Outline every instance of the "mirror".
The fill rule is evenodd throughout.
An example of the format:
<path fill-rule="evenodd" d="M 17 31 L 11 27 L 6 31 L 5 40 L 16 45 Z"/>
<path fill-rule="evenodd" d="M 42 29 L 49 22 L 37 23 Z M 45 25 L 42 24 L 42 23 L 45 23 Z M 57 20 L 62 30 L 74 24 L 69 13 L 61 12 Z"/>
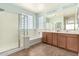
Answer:
<path fill-rule="evenodd" d="M 79 8 L 77 11 L 77 25 L 79 31 Z"/>
<path fill-rule="evenodd" d="M 62 11 L 61 12 L 57 12 L 46 17 L 46 19 L 48 23 L 46 23 L 50 26 L 47 27 L 52 27 L 51 28 L 52 31 L 78 31 L 79 29 L 79 24 L 78 26 L 79 20 L 78 22 L 77 17 L 79 14 L 79 12 L 77 16 L 77 8 L 75 7 L 71 7 L 66 9 L 65 9 Z M 49 28 L 47 28 L 49 29 L 51 29 Z M 52 25 L 50 25 L 50 24 L 51 24 Z M 47 26 L 47 25 L 46 25 L 46 26 Z"/>
<path fill-rule="evenodd" d="M 75 24 L 75 13 L 74 15 L 64 16 L 64 30 L 69 31 L 74 31 L 76 29 L 75 26 L 76 22 Z"/>
<path fill-rule="evenodd" d="M 47 20 L 46 24 L 46 28 L 50 31 L 50 30 L 53 31 L 62 31 L 64 29 L 64 25 L 63 27 L 64 23 L 63 16 L 59 15 L 54 15 L 56 16 L 47 17 L 46 20 Z"/>
<path fill-rule="evenodd" d="M 55 28 L 58 33 L 62 28 L 61 29 L 62 23 L 61 22 L 57 22 L 55 25 Z"/>

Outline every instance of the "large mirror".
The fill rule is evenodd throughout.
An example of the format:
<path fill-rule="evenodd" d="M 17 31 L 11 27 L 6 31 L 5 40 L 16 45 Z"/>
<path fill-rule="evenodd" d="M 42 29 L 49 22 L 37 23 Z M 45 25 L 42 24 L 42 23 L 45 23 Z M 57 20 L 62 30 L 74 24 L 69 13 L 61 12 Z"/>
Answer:
<path fill-rule="evenodd" d="M 50 28 L 52 31 L 77 31 L 78 29 L 78 22 L 77 15 L 78 17 L 77 12 L 77 8 L 75 7 L 71 7 L 69 8 L 62 10 L 64 11 L 54 13 L 49 15 L 49 16 L 46 17 L 47 23 L 46 21 L 47 30 L 48 28 L 50 32 Z"/>
<path fill-rule="evenodd" d="M 76 30 L 76 26 L 75 28 L 76 23 L 75 14 L 73 15 L 64 16 L 64 30 L 71 31 L 72 31 Z"/>
<path fill-rule="evenodd" d="M 46 18 L 47 22 L 46 23 L 46 29 L 48 29 L 50 31 L 60 31 L 61 29 L 61 32 L 64 28 L 64 23 L 63 16 L 59 15 L 54 15 L 56 16 L 51 16 Z"/>

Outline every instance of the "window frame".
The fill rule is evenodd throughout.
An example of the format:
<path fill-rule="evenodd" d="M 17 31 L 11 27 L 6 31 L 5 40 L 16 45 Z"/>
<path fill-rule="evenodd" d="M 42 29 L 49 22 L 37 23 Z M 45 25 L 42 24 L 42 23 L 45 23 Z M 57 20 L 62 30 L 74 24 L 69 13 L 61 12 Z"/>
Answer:
<path fill-rule="evenodd" d="M 29 24 L 28 19 L 29 21 L 28 16 L 29 15 L 25 15 L 23 14 L 19 17 L 21 17 L 20 28 L 20 29 L 24 30 L 25 28 L 25 17 L 27 17 L 27 29 L 29 29 L 28 26 Z M 33 22 L 32 23 L 32 28 L 31 29 L 34 29 L 34 16 L 32 15 L 31 14 Z M 23 20 L 22 15 L 24 18 Z"/>

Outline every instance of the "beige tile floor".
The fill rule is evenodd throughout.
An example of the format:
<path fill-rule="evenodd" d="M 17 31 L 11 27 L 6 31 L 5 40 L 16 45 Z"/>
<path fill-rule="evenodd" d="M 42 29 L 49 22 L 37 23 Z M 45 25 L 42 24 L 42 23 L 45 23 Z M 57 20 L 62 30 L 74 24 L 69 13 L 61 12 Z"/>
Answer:
<path fill-rule="evenodd" d="M 33 46 L 32 46 L 28 49 L 24 49 L 18 52 L 14 53 L 8 56 L 77 56 L 77 53 L 76 53 L 63 49 L 53 46 L 43 43 L 38 43 L 40 44 L 37 44 Z"/>

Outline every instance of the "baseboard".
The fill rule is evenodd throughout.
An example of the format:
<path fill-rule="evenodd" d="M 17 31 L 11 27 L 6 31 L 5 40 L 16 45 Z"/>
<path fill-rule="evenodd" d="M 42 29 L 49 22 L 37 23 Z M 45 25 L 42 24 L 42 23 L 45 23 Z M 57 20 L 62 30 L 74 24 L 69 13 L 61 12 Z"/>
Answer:
<path fill-rule="evenodd" d="M 34 45 L 40 42 L 41 42 L 41 38 L 37 38 L 39 39 L 31 40 L 30 41 L 30 46 Z"/>
<path fill-rule="evenodd" d="M 31 39 L 30 44 L 27 48 L 25 47 L 16 48 L 11 50 L 10 50 L 0 53 L 0 56 L 7 56 L 18 51 L 20 51 L 20 50 L 29 48 L 31 46 L 41 42 L 41 39 L 35 39 L 37 40 L 32 40 Z"/>
<path fill-rule="evenodd" d="M 19 47 L 21 48 L 17 48 L 4 52 L 0 53 L 0 56 L 7 56 L 11 54 L 21 50 L 25 48 L 23 47 Z"/>

